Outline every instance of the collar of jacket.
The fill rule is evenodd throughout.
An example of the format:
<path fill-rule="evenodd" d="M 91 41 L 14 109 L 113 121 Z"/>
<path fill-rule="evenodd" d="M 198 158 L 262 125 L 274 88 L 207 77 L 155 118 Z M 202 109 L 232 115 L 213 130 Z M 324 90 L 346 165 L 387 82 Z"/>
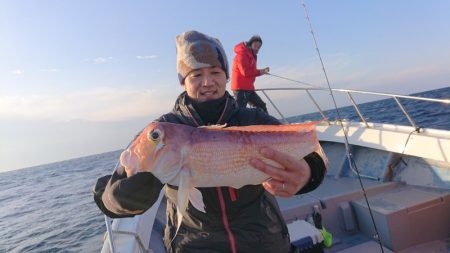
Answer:
<path fill-rule="evenodd" d="M 175 105 L 172 111 L 176 114 L 180 121 L 184 124 L 192 126 L 201 126 L 205 125 L 203 121 L 198 113 L 195 109 L 193 105 L 186 92 L 184 90 L 178 97 L 175 103 Z M 217 124 L 223 124 L 227 122 L 239 109 L 238 105 L 232 96 L 226 91 L 224 96 L 226 96 L 228 101 L 225 106 L 223 114 L 221 118 Z"/>

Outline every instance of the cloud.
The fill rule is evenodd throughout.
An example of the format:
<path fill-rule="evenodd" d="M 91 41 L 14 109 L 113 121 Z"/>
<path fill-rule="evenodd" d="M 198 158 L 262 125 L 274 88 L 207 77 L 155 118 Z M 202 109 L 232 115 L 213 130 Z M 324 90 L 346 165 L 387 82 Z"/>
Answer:
<path fill-rule="evenodd" d="M 137 59 L 142 60 L 146 60 L 158 58 L 158 56 L 156 55 L 140 55 L 136 56 Z"/>
<path fill-rule="evenodd" d="M 81 120 L 99 122 L 117 121 L 143 117 L 157 117 L 163 113 L 170 111 L 172 107 L 176 97 L 181 90 L 173 89 L 140 89 L 131 87 L 125 88 L 117 88 L 105 87 L 85 90 L 68 94 L 58 95 L 33 95 L 11 96 L 0 96 L 0 119 L 41 119 L 59 121 Z"/>
<path fill-rule="evenodd" d="M 16 69 L 11 72 L 11 73 L 15 75 L 21 75 L 25 72 L 24 71 L 20 69 Z"/>
<path fill-rule="evenodd" d="M 98 57 L 94 59 L 93 58 L 93 62 L 96 64 L 103 64 L 109 62 L 113 60 L 113 57 Z"/>

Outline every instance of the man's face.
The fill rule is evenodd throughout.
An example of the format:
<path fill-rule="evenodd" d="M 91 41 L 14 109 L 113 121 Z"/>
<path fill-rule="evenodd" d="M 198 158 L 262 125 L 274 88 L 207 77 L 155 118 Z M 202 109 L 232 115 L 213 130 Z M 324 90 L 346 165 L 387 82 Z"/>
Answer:
<path fill-rule="evenodd" d="M 206 67 L 191 71 L 186 77 L 184 81 L 184 87 L 186 91 L 188 96 L 193 100 L 197 102 L 203 102 L 220 98 L 225 94 L 227 78 L 225 72 L 219 67 L 212 67 L 210 68 Z"/>
<path fill-rule="evenodd" d="M 259 51 L 262 45 L 259 41 L 254 41 L 253 43 L 252 41 L 251 48 L 254 53 L 254 54 L 258 54 Z"/>

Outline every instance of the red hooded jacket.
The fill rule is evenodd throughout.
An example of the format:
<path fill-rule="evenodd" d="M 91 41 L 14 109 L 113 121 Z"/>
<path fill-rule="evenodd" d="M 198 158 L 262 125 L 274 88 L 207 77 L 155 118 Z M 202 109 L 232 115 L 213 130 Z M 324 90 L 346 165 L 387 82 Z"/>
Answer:
<path fill-rule="evenodd" d="M 251 49 L 251 48 L 246 47 L 244 42 L 241 42 L 234 47 L 234 51 L 236 55 L 233 61 L 232 67 L 231 90 L 240 90 L 253 91 L 255 90 L 254 83 L 256 77 L 261 75 L 260 71 L 256 68 L 256 60 Z"/>

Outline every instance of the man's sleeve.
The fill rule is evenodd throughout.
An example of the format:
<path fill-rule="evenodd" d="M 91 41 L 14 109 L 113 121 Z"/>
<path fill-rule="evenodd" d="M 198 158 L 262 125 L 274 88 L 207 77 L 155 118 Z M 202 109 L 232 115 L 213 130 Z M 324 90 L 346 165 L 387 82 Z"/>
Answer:
<path fill-rule="evenodd" d="M 255 119 L 256 123 L 254 124 L 263 125 L 280 125 L 281 123 L 279 120 L 272 116 L 266 113 L 259 109 L 255 110 Z"/>
<path fill-rule="evenodd" d="M 328 161 L 321 147 L 315 152 L 313 152 L 306 156 L 304 158 L 311 170 L 311 177 L 309 182 L 298 192 L 295 194 L 302 194 L 315 190 L 322 182 L 326 174 Z"/>
<path fill-rule="evenodd" d="M 142 214 L 154 204 L 158 198 L 163 185 L 151 172 L 141 172 L 128 178 L 123 167 L 119 167 L 113 174 L 99 178 L 94 188 L 94 200 L 103 213 L 112 218 L 116 218 L 131 217 L 137 214 Z"/>

